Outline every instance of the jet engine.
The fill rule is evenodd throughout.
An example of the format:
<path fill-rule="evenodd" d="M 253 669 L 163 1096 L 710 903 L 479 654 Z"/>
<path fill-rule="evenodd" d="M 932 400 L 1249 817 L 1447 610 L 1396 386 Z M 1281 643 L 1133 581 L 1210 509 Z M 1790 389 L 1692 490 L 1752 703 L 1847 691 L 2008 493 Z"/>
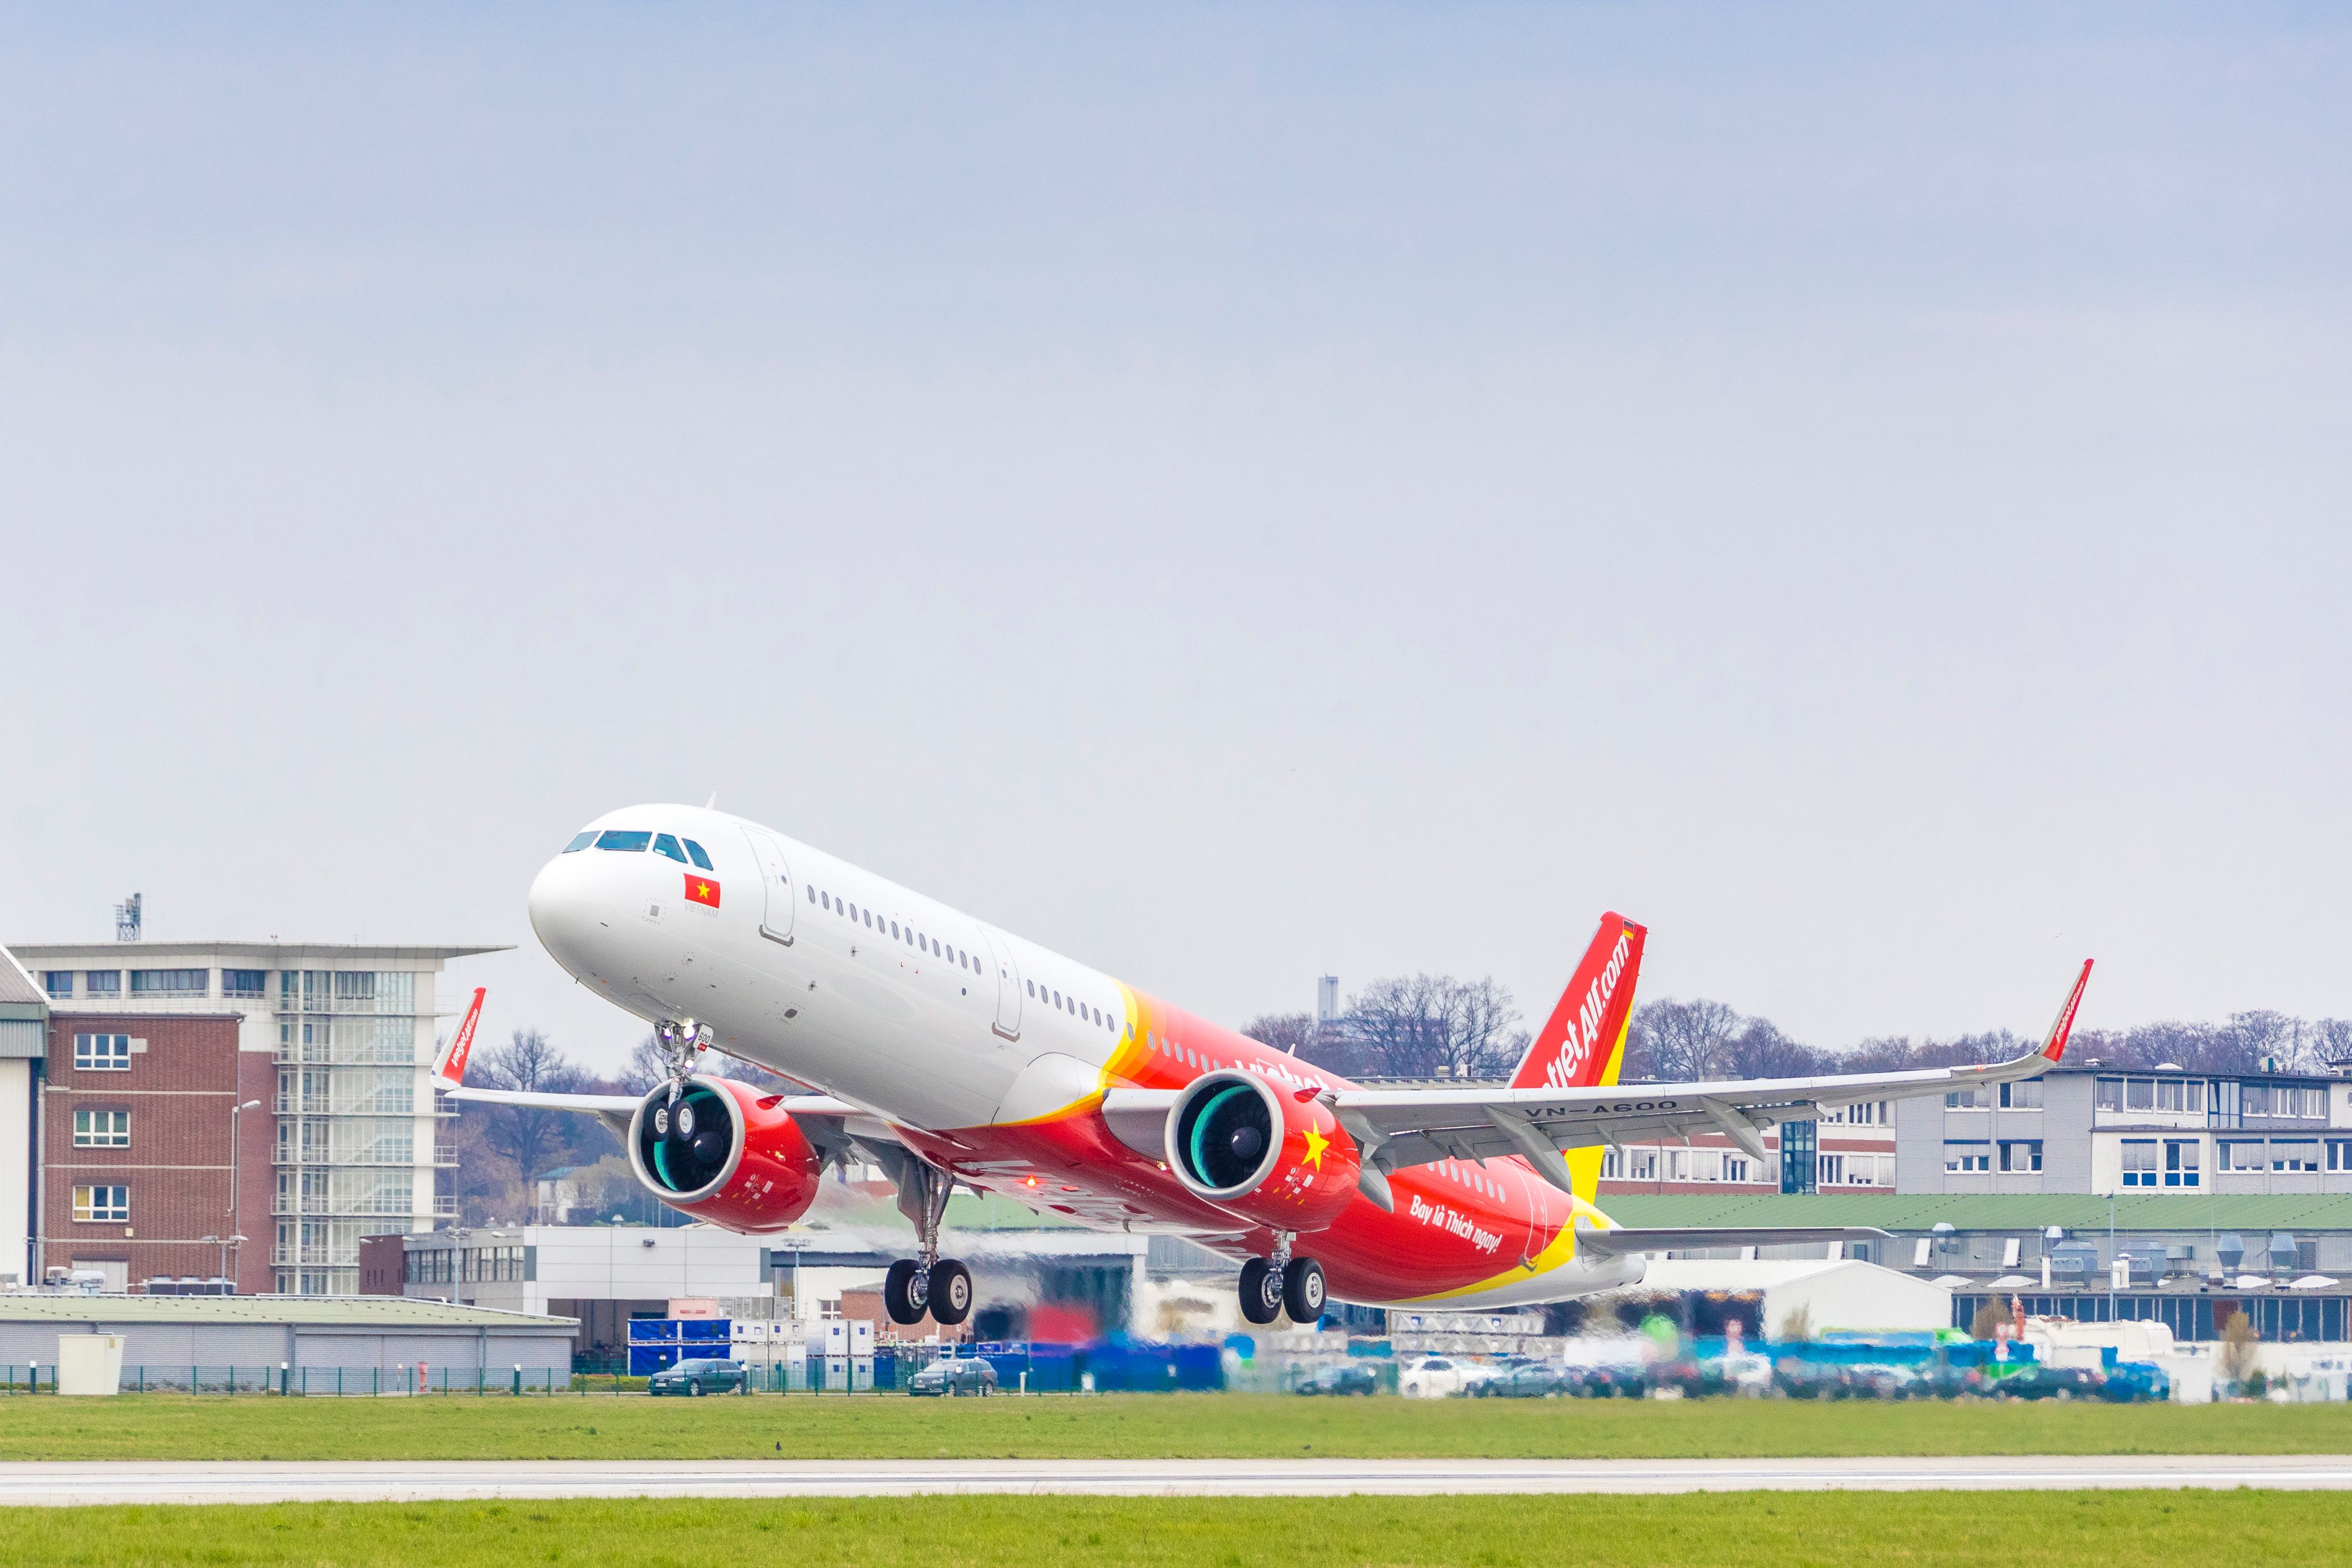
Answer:
<path fill-rule="evenodd" d="M 781 1230 L 806 1211 L 818 1191 L 823 1161 L 782 1104 L 783 1095 L 761 1092 L 730 1080 L 698 1075 L 689 1079 L 673 1104 L 667 1083 L 650 1092 L 634 1113 L 626 1141 L 631 1164 L 639 1180 L 666 1205 L 739 1233 Z"/>
<path fill-rule="evenodd" d="M 1357 1146 L 1314 1090 L 1293 1090 L 1236 1070 L 1207 1073 L 1188 1086 L 1171 1107 L 1164 1131 L 1168 1163 L 1181 1183 L 1199 1197 L 1254 1224 L 1286 1230 L 1314 1230 L 1327 1226 L 1345 1208 L 1356 1192 L 1360 1161 Z"/>

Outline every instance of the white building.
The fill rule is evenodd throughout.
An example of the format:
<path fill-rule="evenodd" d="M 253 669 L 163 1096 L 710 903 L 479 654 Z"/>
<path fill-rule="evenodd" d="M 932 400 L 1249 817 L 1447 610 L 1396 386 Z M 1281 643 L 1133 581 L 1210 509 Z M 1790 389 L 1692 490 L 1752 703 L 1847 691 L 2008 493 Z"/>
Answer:
<path fill-rule="evenodd" d="M 451 1112 L 437 1105 L 428 1079 L 439 1018 L 455 1016 L 461 998 L 439 996 L 436 983 L 448 960 L 508 950 L 498 946 L 387 946 L 264 943 L 141 941 L 72 945 L 25 945 L 15 949 L 57 1015 L 217 1012 L 239 1016 L 239 1051 L 269 1055 L 276 1064 L 276 1094 L 256 1115 L 268 1117 L 276 1181 L 273 1257 L 278 1292 L 351 1295 L 358 1291 L 359 1243 L 362 1237 L 425 1228 L 456 1207 L 437 1192 L 436 1172 L 455 1164 L 454 1148 L 442 1129 Z"/>

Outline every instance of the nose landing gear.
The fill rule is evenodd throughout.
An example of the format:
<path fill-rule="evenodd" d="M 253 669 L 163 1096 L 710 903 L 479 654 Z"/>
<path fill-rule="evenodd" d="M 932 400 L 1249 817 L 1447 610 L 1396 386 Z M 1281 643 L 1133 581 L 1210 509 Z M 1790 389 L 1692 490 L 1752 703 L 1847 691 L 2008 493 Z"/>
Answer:
<path fill-rule="evenodd" d="M 655 1046 L 670 1066 L 667 1103 L 675 1105 L 688 1080 L 697 1072 L 713 1040 L 713 1031 L 708 1024 L 698 1024 L 693 1019 L 679 1020 L 663 1020 L 655 1024 Z"/>
<path fill-rule="evenodd" d="M 1276 1249 L 1270 1258 L 1247 1260 L 1242 1267 L 1239 1283 L 1241 1312 L 1247 1322 L 1262 1325 L 1273 1322 L 1277 1315 L 1286 1312 L 1294 1323 L 1309 1327 L 1320 1320 L 1327 1298 L 1324 1272 L 1316 1259 L 1291 1257 L 1296 1232 L 1276 1232 Z"/>

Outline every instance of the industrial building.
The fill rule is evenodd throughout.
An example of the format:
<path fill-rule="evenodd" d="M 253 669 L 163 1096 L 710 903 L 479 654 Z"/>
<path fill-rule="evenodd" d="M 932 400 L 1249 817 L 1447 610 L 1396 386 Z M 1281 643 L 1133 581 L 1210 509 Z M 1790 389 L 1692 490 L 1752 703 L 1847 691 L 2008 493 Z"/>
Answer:
<path fill-rule="evenodd" d="M 37 1175 L 51 1164 L 76 1167 L 49 1176 L 27 1246 L 27 1277 L 37 1281 L 89 1262 L 111 1283 L 183 1289 L 215 1275 L 242 1290 L 318 1295 L 355 1293 L 362 1237 L 422 1228 L 456 1211 L 436 1179 L 456 1160 L 427 1076 L 443 1006 L 436 984 L 448 961 L 507 949 L 141 940 L 134 900 L 112 944 L 24 944 L 15 951 L 47 1010 L 46 1048 L 33 1054 L 41 1089 L 12 1100 L 5 1069 L 0 1067 L 0 1163 L 17 1145 Z M 167 1151 L 152 1143 L 168 1124 L 174 1143 Z M 35 1114 L 32 1093 L 57 1103 Z M 164 1114 L 155 1095 L 176 1095 Z M 264 1190 L 245 1190 L 258 1170 Z"/>
<path fill-rule="evenodd" d="M 575 1325 L 569 1321 L 386 1296 L 307 1301 L 279 1298 L 131 1296 L 42 1292 L 0 1295 L 0 1363 L 14 1368 L 55 1364 L 60 1334 L 122 1334 L 124 1368 L 151 1368 L 146 1381 L 213 1382 L 227 1368 L 339 1369 L 356 1374 L 390 1373 L 424 1364 L 441 1369 L 568 1371 Z"/>

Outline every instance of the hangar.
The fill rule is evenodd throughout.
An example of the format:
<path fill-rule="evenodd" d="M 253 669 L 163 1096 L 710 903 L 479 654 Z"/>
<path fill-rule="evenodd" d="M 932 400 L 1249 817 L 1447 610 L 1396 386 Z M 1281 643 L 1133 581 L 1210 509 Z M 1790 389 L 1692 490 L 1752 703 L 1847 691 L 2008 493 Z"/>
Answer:
<path fill-rule="evenodd" d="M 59 1335 L 113 1333 L 125 1336 L 122 1361 L 127 1379 L 137 1366 L 181 1372 L 236 1367 L 388 1372 L 421 1364 L 455 1371 L 487 1370 L 493 1377 L 518 1364 L 534 1372 L 551 1368 L 569 1375 L 574 1321 L 396 1297 L 335 1298 L 23 1294 L 0 1295 L 0 1363 L 15 1368 L 57 1363 Z"/>

